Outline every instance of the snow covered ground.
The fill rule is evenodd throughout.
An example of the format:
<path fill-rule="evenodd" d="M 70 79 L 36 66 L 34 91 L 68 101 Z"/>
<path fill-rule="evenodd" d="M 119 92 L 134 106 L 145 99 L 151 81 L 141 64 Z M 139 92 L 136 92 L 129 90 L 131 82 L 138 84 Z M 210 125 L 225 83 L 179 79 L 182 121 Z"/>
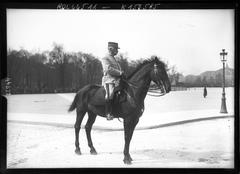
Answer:
<path fill-rule="evenodd" d="M 39 121 L 41 114 L 46 122 L 51 120 L 55 123 L 58 118 L 64 122 L 69 122 L 70 125 L 74 123 L 75 117 L 75 112 L 67 113 L 67 110 L 75 94 L 36 94 L 32 95 L 14 95 L 8 96 L 8 109 L 7 152 L 7 167 L 12 168 L 30 168 L 35 167 L 39 168 L 44 167 L 50 168 L 72 167 L 76 168 L 83 167 L 157 167 L 161 168 L 170 167 L 183 167 L 192 168 L 196 167 L 213 168 L 232 168 L 234 159 L 233 152 L 234 149 L 233 144 L 234 116 L 227 118 L 217 119 L 152 129 L 135 130 L 131 144 L 130 151 L 134 160 L 132 166 L 125 166 L 122 161 L 123 157 L 122 153 L 124 144 L 123 131 L 115 131 L 93 130 L 92 135 L 95 146 L 99 154 L 95 156 L 90 155 L 86 139 L 84 129 L 80 133 L 80 142 L 83 155 L 79 156 L 75 155 L 74 150 L 74 129 L 70 126 L 49 126 L 42 124 L 24 124 L 28 121 L 35 119 Z M 221 104 L 221 88 L 208 88 L 208 94 L 207 98 L 203 98 L 203 89 L 193 89 L 185 91 L 174 91 L 162 97 L 147 97 L 145 101 L 145 111 L 140 121 L 139 126 L 158 122 L 173 122 L 179 119 L 187 118 L 188 119 L 195 118 L 199 115 L 206 117 L 214 114 L 219 115 Z M 228 112 L 232 114 L 234 110 L 234 92 L 233 88 L 226 88 L 227 107 Z M 102 118 L 98 118 L 96 122 L 109 126 L 118 125 L 123 124 L 116 120 L 109 122 Z M 16 120 L 21 118 L 26 121 L 23 125 L 16 121 Z"/>
<path fill-rule="evenodd" d="M 220 111 L 222 94 L 222 88 L 208 88 L 208 94 L 206 98 L 203 97 L 203 89 L 199 88 L 191 88 L 190 90 L 184 91 L 173 91 L 161 97 L 153 97 L 147 96 L 145 100 L 145 110 L 144 114 L 153 113 L 173 112 L 189 110 L 203 110 L 216 109 Z M 8 101 L 8 112 L 21 113 L 26 113 L 53 114 L 68 114 L 67 110 L 70 105 L 75 94 L 73 93 L 67 93 L 63 94 L 32 94 L 12 95 L 7 97 Z M 226 99 L 227 109 L 233 111 L 234 107 L 234 88 L 226 88 Z"/>
<path fill-rule="evenodd" d="M 92 137 L 94 145 L 98 153 L 97 155 L 91 155 L 87 143 L 85 131 L 81 129 L 80 136 L 80 144 L 82 155 L 76 155 L 74 152 L 74 130 L 69 128 L 11 123 L 8 124 L 8 143 L 7 164 L 8 168 L 71 168 L 94 167 L 135 167 L 174 168 L 232 168 L 234 159 L 233 150 L 233 118 L 221 119 L 194 123 L 157 129 L 143 130 L 135 131 L 133 137 L 130 149 L 131 155 L 134 161 L 131 166 L 123 165 L 123 154 L 124 140 L 123 131 L 92 131 Z"/>

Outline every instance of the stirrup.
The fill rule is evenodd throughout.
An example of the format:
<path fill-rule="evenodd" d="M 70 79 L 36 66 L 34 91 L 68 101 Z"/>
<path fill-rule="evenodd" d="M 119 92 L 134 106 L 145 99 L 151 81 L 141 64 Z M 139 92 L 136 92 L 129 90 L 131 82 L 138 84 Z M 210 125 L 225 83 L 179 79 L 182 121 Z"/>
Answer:
<path fill-rule="evenodd" d="M 106 120 L 113 120 L 114 118 L 111 114 L 107 114 L 106 118 L 108 119 Z"/>

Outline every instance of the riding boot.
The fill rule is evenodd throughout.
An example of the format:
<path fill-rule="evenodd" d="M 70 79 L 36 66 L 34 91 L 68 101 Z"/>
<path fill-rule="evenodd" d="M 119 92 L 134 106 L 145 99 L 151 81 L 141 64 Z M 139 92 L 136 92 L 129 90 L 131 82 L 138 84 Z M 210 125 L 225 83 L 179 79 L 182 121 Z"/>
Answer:
<path fill-rule="evenodd" d="M 112 111 L 111 100 L 107 100 L 106 102 L 106 106 L 105 109 L 106 107 L 106 112 L 107 120 L 113 120 L 114 117 L 113 117 L 111 113 Z"/>

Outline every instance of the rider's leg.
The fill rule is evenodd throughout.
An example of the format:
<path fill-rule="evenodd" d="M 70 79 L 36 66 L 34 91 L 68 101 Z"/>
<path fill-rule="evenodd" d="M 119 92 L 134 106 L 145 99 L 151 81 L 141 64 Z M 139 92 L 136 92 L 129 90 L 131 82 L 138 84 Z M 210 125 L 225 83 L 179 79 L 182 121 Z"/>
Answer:
<path fill-rule="evenodd" d="M 105 113 L 108 121 L 110 118 L 110 106 L 109 102 L 110 104 L 109 99 L 109 95 L 110 97 L 109 92 L 109 83 L 107 83 L 104 85 L 106 94 L 105 97 Z"/>
<path fill-rule="evenodd" d="M 112 100 L 113 100 L 113 95 L 114 97 L 113 93 L 115 86 L 115 84 L 113 83 L 109 83 L 109 99 Z"/>
<path fill-rule="evenodd" d="M 113 118 L 111 111 L 112 113 L 112 102 L 113 96 L 114 84 L 112 83 L 107 83 L 105 86 L 106 94 L 105 98 L 106 102 L 106 111 L 105 111 L 107 116 L 107 120 L 112 120 Z"/>

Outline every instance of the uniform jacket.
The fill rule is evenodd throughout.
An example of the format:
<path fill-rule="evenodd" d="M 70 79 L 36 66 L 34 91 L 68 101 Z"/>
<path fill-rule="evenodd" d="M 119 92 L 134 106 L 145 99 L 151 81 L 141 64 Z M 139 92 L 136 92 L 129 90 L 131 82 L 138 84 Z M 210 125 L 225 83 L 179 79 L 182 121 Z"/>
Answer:
<path fill-rule="evenodd" d="M 106 83 L 115 83 L 119 78 L 121 74 L 121 68 L 119 64 L 113 56 L 109 55 L 108 55 L 103 58 L 102 59 L 101 61 L 103 69 L 103 73 L 102 84 L 104 85 Z"/>

